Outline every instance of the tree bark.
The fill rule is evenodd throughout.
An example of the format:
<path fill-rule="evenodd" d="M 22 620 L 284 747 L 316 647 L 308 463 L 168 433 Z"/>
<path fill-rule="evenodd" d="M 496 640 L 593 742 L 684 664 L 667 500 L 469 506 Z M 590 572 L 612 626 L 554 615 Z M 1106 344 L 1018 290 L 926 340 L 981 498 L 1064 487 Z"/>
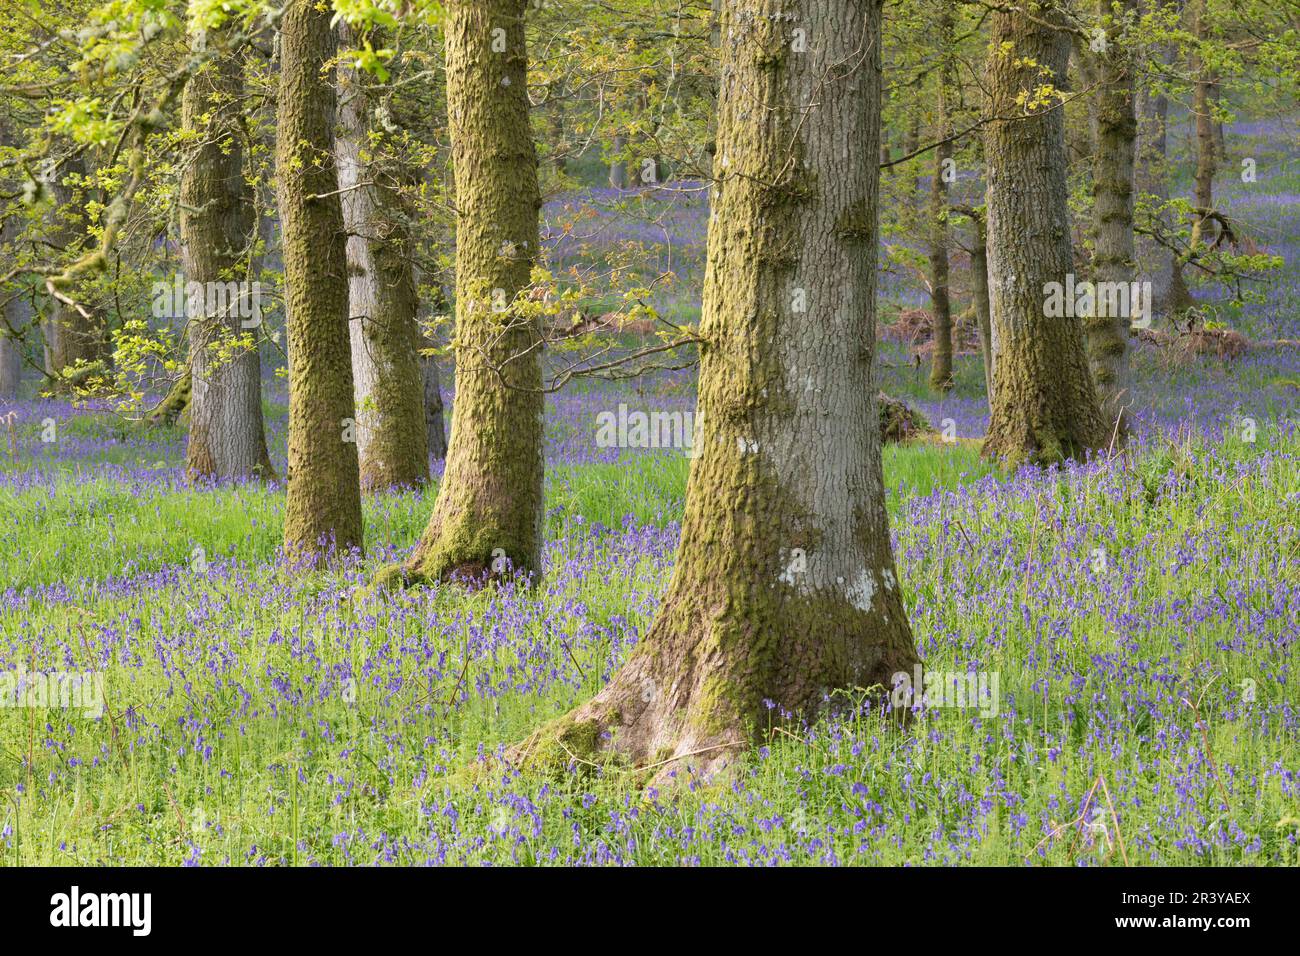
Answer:
<path fill-rule="evenodd" d="M 1139 133 L 1140 149 L 1136 175 L 1139 188 L 1158 203 L 1163 204 L 1169 200 L 1167 156 L 1168 97 L 1162 92 L 1146 90 L 1142 95 L 1141 122 Z M 1157 312 L 1180 312 L 1191 306 L 1192 300 L 1186 286 L 1177 254 L 1159 247 L 1155 252 L 1160 258 L 1160 268 L 1153 278 Z M 1175 47 L 1170 42 L 1161 49 L 1159 61 L 1165 69 L 1172 67 L 1175 59 Z"/>
<path fill-rule="evenodd" d="M 90 303 L 80 303 L 89 315 L 69 305 L 51 297 L 43 326 L 47 375 L 58 377 L 79 365 L 106 361 L 109 356 L 106 331 L 98 313 Z M 71 258 L 75 257 L 86 240 L 85 202 L 84 187 L 71 182 L 72 178 L 86 176 L 85 159 L 79 154 L 67 161 L 49 177 L 48 186 L 53 202 L 51 211 L 53 219 L 49 240 L 56 248 L 67 250 Z M 70 294 L 76 298 L 75 288 Z"/>
<path fill-rule="evenodd" d="M 987 228 L 983 210 L 964 208 L 964 212 L 972 222 L 973 240 L 971 251 L 971 279 L 973 306 L 978 328 L 987 395 L 991 403 L 993 388 L 994 351 L 990 311 L 987 248 Z"/>
<path fill-rule="evenodd" d="M 456 262 L 456 392 L 446 467 L 429 524 L 405 568 L 383 573 L 381 585 L 399 575 L 406 584 L 514 572 L 540 576 L 543 505 L 543 400 L 540 362 L 541 328 L 539 317 L 526 306 L 538 248 L 540 198 L 536 152 L 530 129 L 524 23 L 526 0 L 487 0 L 449 4 L 446 31 L 447 86 L 457 213 Z M 504 51 L 493 49 L 494 31 L 504 31 Z"/>
<path fill-rule="evenodd" d="M 319 559 L 333 547 L 341 551 L 362 545 L 362 522 L 357 449 L 351 433 L 355 416 L 349 337 L 345 236 L 334 156 L 335 89 L 329 77 L 321 74 L 336 52 L 336 35 L 330 24 L 331 13 L 306 0 L 292 0 L 282 17 L 278 101 L 277 173 L 286 290 L 289 378 L 288 484 L 284 536 L 285 550 L 290 556 Z"/>
<path fill-rule="evenodd" d="M 950 132 L 947 106 L 948 88 L 953 80 L 949 54 L 953 33 L 953 19 L 951 10 L 945 3 L 941 8 L 937 25 L 938 41 L 941 60 L 936 97 L 937 120 L 935 135 L 940 144 L 934 151 L 934 169 L 929 198 L 929 240 L 930 294 L 933 317 L 933 348 L 931 359 L 930 385 L 944 393 L 953 387 L 953 357 L 952 322 L 949 289 L 949 273 L 948 184 L 945 177 L 952 152 L 951 143 L 946 142 Z"/>
<path fill-rule="evenodd" d="M 444 419 L 444 405 L 441 393 L 440 376 L 436 360 L 433 356 L 421 356 L 421 368 L 424 406 L 426 441 L 430 455 L 433 460 L 445 460 L 447 453 L 447 440 Z"/>
<path fill-rule="evenodd" d="M 211 59 L 187 84 L 182 95 L 182 125 L 196 140 L 180 182 L 180 228 L 182 265 L 188 288 L 200 290 L 220 283 L 236 295 L 208 297 L 201 292 L 186 302 L 190 376 L 190 419 L 185 469 L 189 480 L 256 477 L 274 477 L 265 439 L 261 397 L 261 366 L 256 340 L 256 319 L 248 258 L 255 228 L 251 188 L 245 181 L 240 119 L 244 86 L 242 57 L 227 55 Z"/>
<path fill-rule="evenodd" d="M 1209 213 L 1213 211 L 1213 179 L 1217 168 L 1213 102 L 1214 78 L 1205 64 L 1198 45 L 1208 39 L 1208 21 L 1206 0 L 1195 0 L 1191 10 L 1195 43 L 1188 67 L 1193 78 L 1193 113 L 1195 124 L 1196 162 L 1194 178 L 1194 199 L 1193 222 L 1190 243 L 1190 252 L 1194 253 L 1199 245 L 1206 239 L 1204 235 Z"/>
<path fill-rule="evenodd" d="M 417 178 L 401 159 L 376 155 L 371 120 L 374 104 L 357 69 L 341 67 L 337 149 L 339 187 L 347 236 L 351 352 L 356 410 L 356 436 L 362 490 L 371 491 L 420 486 L 429 479 L 429 450 L 425 425 L 424 388 L 419 351 L 422 340 L 417 321 L 418 297 L 413 265 L 409 214 L 399 191 Z M 351 28 L 340 24 L 340 40 L 346 46 L 353 42 Z"/>
<path fill-rule="evenodd" d="M 22 375 L 22 343 L 11 332 L 26 329 L 29 319 L 29 310 L 25 300 L 15 287 L 0 287 L 0 298 L 4 299 L 3 314 L 0 318 L 0 401 L 12 401 L 17 399 Z M 0 227 L 0 247 L 7 258 L 13 255 L 10 244 L 15 241 L 19 231 L 19 220 L 15 214 L 5 218 Z"/>
<path fill-rule="evenodd" d="M 1107 41 L 1095 64 L 1099 87 L 1094 95 L 1094 137 L 1093 214 L 1094 236 L 1093 272 L 1096 283 L 1121 283 L 1128 289 L 1135 280 L 1134 186 L 1137 127 L 1132 56 L 1125 46 L 1132 40 L 1123 36 L 1123 21 L 1111 23 L 1112 0 L 1097 0 L 1099 18 L 1105 25 Z M 1124 439 L 1130 429 L 1126 410 L 1131 404 L 1127 343 L 1131 315 L 1105 314 L 1109 309 L 1097 308 L 1103 297 L 1097 296 L 1091 314 L 1083 317 L 1091 369 L 1103 418 L 1112 434 Z M 1136 10 L 1136 0 L 1122 0 L 1121 16 Z"/>
<path fill-rule="evenodd" d="M 628 188 L 627 162 L 624 157 L 627 147 L 627 138 L 625 134 L 619 133 L 614 136 L 613 145 L 614 157 L 609 166 L 609 176 L 608 181 L 611 188 L 622 190 Z"/>
<path fill-rule="evenodd" d="M 993 339 L 996 344 L 991 418 L 983 453 L 1011 464 L 1082 459 L 1086 450 L 1103 446 L 1105 430 L 1087 360 L 1082 325 L 1076 316 L 1047 317 L 1047 283 L 1066 284 L 1073 267 L 1063 131 L 1064 111 L 1054 95 L 1027 113 L 1023 95 L 1033 104 L 1044 84 L 1064 88 L 1071 43 L 1068 33 L 1053 26 L 1066 22 L 1059 3 L 1043 3 L 1032 18 L 1016 7 L 992 14 L 992 37 L 986 81 L 993 117 L 1017 117 L 992 123 L 986 129 L 988 256 Z"/>
<path fill-rule="evenodd" d="M 727 0 L 723 12 L 718 140 L 702 317 L 698 431 L 675 572 L 652 628 L 611 681 L 593 700 L 543 728 L 509 754 L 517 764 L 540 765 L 603 754 L 666 771 L 679 759 L 706 770 L 757 739 L 785 711 L 811 716 L 829 708 L 833 691 L 885 685 L 917 661 L 892 556 L 884 501 L 879 427 L 872 367 L 877 229 L 880 3 L 857 0 L 820 0 L 791 7 L 790 0 Z M 790 49 L 795 27 L 806 34 L 805 52 Z"/>

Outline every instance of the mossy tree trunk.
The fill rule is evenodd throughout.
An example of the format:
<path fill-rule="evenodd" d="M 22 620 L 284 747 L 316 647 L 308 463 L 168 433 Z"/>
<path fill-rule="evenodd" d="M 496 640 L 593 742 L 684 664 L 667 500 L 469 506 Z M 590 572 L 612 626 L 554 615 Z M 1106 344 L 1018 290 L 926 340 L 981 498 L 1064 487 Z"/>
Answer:
<path fill-rule="evenodd" d="M 1073 269 L 1063 128 L 1064 117 L 1058 96 L 1042 94 L 1043 89 L 1063 89 L 1071 44 L 1060 3 L 1042 3 L 1033 16 L 1016 7 L 994 12 L 986 83 L 993 117 L 1014 117 L 989 124 L 984 139 L 991 318 L 995 355 L 991 418 L 983 452 L 1013 465 L 1084 457 L 1086 450 L 1103 446 L 1104 425 L 1089 367 L 1081 322 L 1074 315 L 1047 316 L 1047 283 L 1065 285 Z M 1027 116 L 1023 97 L 1036 106 Z"/>
<path fill-rule="evenodd" d="M 410 216 L 400 190 L 415 183 L 414 172 L 391 153 L 395 144 L 377 140 L 372 115 L 376 105 L 365 76 L 353 67 L 340 68 L 337 151 L 339 184 L 347 241 L 351 352 L 357 415 L 356 434 L 362 490 L 371 491 L 423 485 L 429 478 L 429 453 L 425 426 L 424 391 L 419 351 L 421 338 L 417 320 L 418 296 L 413 264 Z M 341 23 L 339 36 L 344 47 L 354 43 L 351 29 Z M 383 37 L 371 36 L 372 47 L 382 48 Z"/>
<path fill-rule="evenodd" d="M 1096 283 L 1117 283 L 1128 289 L 1135 280 L 1134 186 L 1137 125 L 1134 94 L 1134 65 L 1128 47 L 1133 38 L 1124 35 L 1124 16 L 1136 11 L 1136 0 L 1122 0 L 1117 21 L 1112 13 L 1112 0 L 1097 0 L 1097 14 L 1106 32 L 1105 49 L 1097 55 L 1098 90 L 1094 95 L 1093 227 L 1094 231 L 1093 278 Z M 1131 317 L 1116 309 L 1097 308 L 1106 297 L 1096 296 L 1092 314 L 1083 317 L 1091 368 L 1102 415 L 1109 431 L 1121 441 L 1130 429 L 1126 410 L 1131 404 L 1127 341 Z"/>
<path fill-rule="evenodd" d="M 937 78 L 935 139 L 940 143 L 934 151 L 934 173 L 931 181 L 928 212 L 929 240 L 930 295 L 933 317 L 933 348 L 931 359 L 930 383 L 933 389 L 945 392 L 953 387 L 953 353 L 952 322 L 949 285 L 948 170 L 952 156 L 952 144 L 945 141 L 951 133 L 948 108 L 949 88 L 953 80 L 949 51 L 953 35 L 953 15 L 946 3 L 942 3 L 937 23 L 938 47 L 941 60 Z"/>
<path fill-rule="evenodd" d="M 815 717 L 836 689 L 890 685 L 893 674 L 914 667 L 916 656 L 892 557 L 884 499 L 878 414 L 872 368 L 877 230 L 880 4 L 856 0 L 728 0 L 723 7 L 718 139 L 701 327 L 698 456 L 692 464 L 675 573 L 651 629 L 611 681 L 593 700 L 543 728 L 511 752 L 511 759 L 526 766 L 608 753 L 665 770 L 679 759 L 708 768 L 759 738 L 780 709 Z M 804 52 L 792 50 L 796 29 L 802 31 Z"/>
<path fill-rule="evenodd" d="M 107 361 L 110 353 L 106 329 L 98 312 L 90 303 L 80 302 L 81 310 L 51 297 L 42 327 L 45 341 L 46 373 L 57 378 L 79 365 L 84 366 Z M 81 181 L 88 171 L 83 156 L 78 154 L 66 161 L 49 176 L 48 186 L 52 201 L 49 242 L 56 248 L 66 250 L 70 258 L 79 256 L 87 239 L 85 212 L 87 203 L 86 188 Z M 75 300 L 78 290 L 66 290 Z"/>
<path fill-rule="evenodd" d="M 182 95 L 182 124 L 194 141 L 181 175 L 179 202 L 182 267 L 188 288 L 198 292 L 185 302 L 189 348 L 189 428 L 185 470 L 190 480 L 274 476 L 265 439 L 261 397 L 261 368 L 256 336 L 259 317 L 248 265 L 255 229 L 252 189 L 245 180 L 242 117 L 244 85 L 242 56 L 226 55 L 212 59 L 188 82 Z M 203 294 L 218 283 L 229 291 L 220 296 Z"/>
<path fill-rule="evenodd" d="M 277 172 L 286 292 L 289 376 L 288 484 L 284 536 L 285 551 L 294 557 L 320 558 L 333 547 L 343 550 L 362 545 L 362 523 L 357 450 L 353 435 L 355 415 L 348 324 L 348 292 L 344 230 L 334 156 L 335 91 L 330 77 L 323 72 L 337 50 L 329 7 L 319 9 L 309 0 L 291 0 L 281 20 L 280 73 L 277 112 Z"/>
<path fill-rule="evenodd" d="M 524 24 L 526 0 L 487 0 L 449 4 L 446 28 L 446 74 L 457 215 L 456 252 L 456 392 L 446 466 L 430 522 L 401 574 L 407 584 L 506 571 L 540 575 L 543 502 L 541 327 L 539 316 L 527 309 L 532 270 L 538 251 L 539 190 L 536 152 L 530 128 Z"/>

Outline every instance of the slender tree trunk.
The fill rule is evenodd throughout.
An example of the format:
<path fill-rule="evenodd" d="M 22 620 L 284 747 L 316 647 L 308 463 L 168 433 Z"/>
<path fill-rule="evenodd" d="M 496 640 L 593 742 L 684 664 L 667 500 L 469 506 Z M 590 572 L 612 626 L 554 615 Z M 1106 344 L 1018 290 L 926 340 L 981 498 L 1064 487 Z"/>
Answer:
<path fill-rule="evenodd" d="M 386 585 L 398 572 L 406 583 L 504 573 L 508 569 L 540 577 L 543 500 L 541 337 L 540 320 L 524 307 L 538 246 L 539 195 L 537 157 L 530 129 L 524 23 L 526 0 L 485 0 L 449 4 L 446 31 L 446 72 L 457 211 L 456 272 L 456 393 L 447 463 L 429 524 L 405 569 L 386 572 L 380 582 Z M 496 31 L 504 31 L 504 52 L 492 46 Z"/>
<path fill-rule="evenodd" d="M 189 480 L 273 476 L 265 439 L 261 398 L 261 365 L 255 334 L 260 318 L 250 282 L 249 255 L 255 227 L 251 188 L 245 181 L 240 119 L 244 86 L 242 57 L 215 57 L 188 82 L 182 95 L 182 124 L 197 140 L 182 174 L 180 186 L 180 225 L 182 265 L 188 288 L 199 292 L 186 303 L 190 375 L 190 419 L 186 460 L 186 473 Z M 203 294 L 218 284 L 229 291 L 221 297 Z"/>
<path fill-rule="evenodd" d="M 984 216 L 980 212 L 972 216 L 974 241 L 971 251 L 971 270 L 972 296 L 979 334 L 986 386 L 986 393 L 991 403 L 993 393 L 994 373 L 994 351 L 990 311 L 987 250 L 987 234 Z"/>
<path fill-rule="evenodd" d="M 1139 188 L 1158 203 L 1163 204 L 1169 200 L 1167 150 L 1168 97 L 1161 91 L 1147 91 L 1142 99 L 1140 139 L 1142 143 L 1136 175 Z M 1162 247 L 1155 252 L 1162 264 L 1153 278 L 1159 312 L 1181 312 L 1191 305 L 1191 298 L 1186 286 L 1177 254 Z M 1166 70 L 1174 64 L 1175 50 L 1172 44 L 1166 44 L 1160 54 L 1160 62 Z"/>
<path fill-rule="evenodd" d="M 991 420 L 983 452 L 1012 464 L 1082 458 L 1086 450 L 1103 446 L 1105 429 L 1089 368 L 1081 322 L 1071 314 L 1047 315 L 1048 283 L 1066 286 L 1073 269 L 1062 109 L 1055 99 L 1024 117 L 1024 100 L 1045 84 L 1063 88 L 1070 51 L 1069 34 L 1052 26 L 1065 21 L 1059 3 L 1042 3 L 1032 18 L 1018 8 L 994 12 L 987 79 L 991 115 L 1010 118 L 986 127 L 988 254 L 993 338 L 996 344 Z"/>
<path fill-rule="evenodd" d="M 429 452 L 425 427 L 424 388 L 419 351 L 422 339 L 417 321 L 418 297 L 413 265 L 409 215 L 398 190 L 415 182 L 415 175 L 400 159 L 376 156 L 370 118 L 373 108 L 362 77 L 353 67 L 341 69 L 337 156 L 343 215 L 347 233 L 351 353 L 357 414 L 356 434 L 362 490 L 371 491 L 420 486 L 429 479 Z M 352 43 L 351 29 L 339 26 L 342 44 Z"/>
<path fill-rule="evenodd" d="M 280 75 L 278 98 L 277 174 L 286 290 L 289 378 L 288 485 L 285 524 L 285 550 L 289 555 L 319 558 L 332 546 L 342 550 L 362 546 L 362 523 L 357 450 L 353 435 L 355 414 L 349 340 L 345 236 L 334 156 L 335 87 L 322 72 L 337 52 L 330 10 L 304 0 L 291 0 L 281 20 Z"/>
<path fill-rule="evenodd" d="M 650 630 L 612 680 L 593 700 L 543 728 L 510 754 L 519 764 L 549 763 L 606 752 L 665 771 L 680 758 L 706 768 L 755 740 L 783 710 L 815 716 L 836 689 L 886 685 L 917 661 L 891 552 L 883 488 L 878 414 L 872 378 L 878 170 L 872 159 L 878 154 L 880 3 L 857 0 L 823 0 L 799 5 L 799 20 L 785 18 L 789 0 L 727 0 L 724 7 L 717 155 L 701 327 L 700 415 L 677 562 L 671 584 Z M 794 25 L 806 32 L 806 51 L 791 52 Z"/>
<path fill-rule="evenodd" d="M 936 139 L 941 143 L 934 151 L 934 169 L 929 198 L 929 240 L 930 294 L 933 317 L 933 350 L 931 358 L 930 385 L 943 393 L 952 388 L 953 358 L 952 323 L 949 289 L 949 271 L 948 184 L 945 178 L 952 153 L 951 143 L 943 142 L 950 134 L 947 105 L 948 89 L 952 82 L 952 72 L 948 55 L 953 33 L 953 19 L 950 8 L 943 4 L 937 26 L 941 63 L 938 77 Z"/>
<path fill-rule="evenodd" d="M 1098 15 L 1107 25 L 1107 48 L 1098 55 L 1096 68 L 1099 85 L 1094 97 L 1094 248 L 1093 263 L 1094 281 L 1103 289 L 1102 283 L 1116 283 L 1129 290 L 1135 280 L 1134 185 L 1137 129 L 1132 58 L 1125 45 L 1132 39 L 1122 36 L 1124 23 L 1109 23 L 1113 0 L 1098 0 Z M 1123 439 L 1129 430 L 1126 409 L 1131 403 L 1127 348 L 1128 330 L 1132 316 L 1105 306 L 1115 304 L 1116 299 L 1097 295 L 1091 314 L 1083 317 L 1091 368 L 1103 417 L 1112 433 Z M 1123 0 L 1121 15 L 1135 10 L 1136 0 Z M 1130 311 L 1136 304 L 1129 299 Z"/>
<path fill-rule="evenodd" d="M 0 401 L 14 401 L 18 396 L 22 372 L 22 344 L 12 333 L 26 329 L 29 318 L 29 310 L 26 302 L 15 287 L 0 287 L 0 297 L 3 301 L 3 313 L 0 317 Z M 19 221 L 17 215 L 6 216 L 0 228 L 0 254 L 11 260 L 15 253 L 9 245 L 16 240 L 19 230 Z"/>
<path fill-rule="evenodd" d="M 51 297 L 43 326 L 47 374 L 60 377 L 75 366 L 107 361 L 109 353 L 106 333 L 102 320 L 90 303 L 80 303 L 89 315 Z M 84 211 L 86 202 L 84 187 L 72 182 L 73 178 L 86 176 L 86 164 L 79 153 L 51 175 L 48 185 L 53 202 L 52 213 L 53 219 L 49 239 L 56 248 L 68 250 L 71 257 L 77 255 L 87 237 Z M 72 289 L 71 294 L 74 299 L 78 290 Z"/>
<path fill-rule="evenodd" d="M 628 188 L 627 165 L 624 155 L 627 148 L 627 138 L 625 134 L 620 133 L 615 135 L 613 143 L 613 149 L 615 157 L 611 162 L 609 168 L 609 186 L 619 190 Z"/>
<path fill-rule="evenodd" d="M 1194 46 L 1189 65 L 1193 81 L 1193 111 L 1195 124 L 1196 162 L 1194 178 L 1194 197 L 1193 224 L 1190 243 L 1192 253 L 1207 238 L 1204 234 L 1209 214 L 1214 209 L 1213 190 L 1213 179 L 1217 168 L 1213 102 L 1214 78 L 1206 66 L 1198 46 Z M 1196 0 L 1191 10 L 1195 40 L 1198 44 L 1208 39 L 1208 22 L 1206 0 Z"/>
<path fill-rule="evenodd" d="M 436 360 L 433 356 L 422 356 L 421 361 L 422 384 L 423 390 L 426 440 L 430 456 L 435 460 L 445 460 L 447 453 L 447 440 L 444 419 L 444 405 L 441 393 L 440 376 Z"/>

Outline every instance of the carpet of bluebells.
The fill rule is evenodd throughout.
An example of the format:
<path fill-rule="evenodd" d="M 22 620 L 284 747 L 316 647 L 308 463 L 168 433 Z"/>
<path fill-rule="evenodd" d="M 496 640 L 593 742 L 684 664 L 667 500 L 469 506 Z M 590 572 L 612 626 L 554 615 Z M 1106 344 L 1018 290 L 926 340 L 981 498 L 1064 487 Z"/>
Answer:
<path fill-rule="evenodd" d="M 545 777 L 515 774 L 496 759 L 501 749 L 598 690 L 649 626 L 673 567 L 688 461 L 679 450 L 598 448 L 595 416 L 618 407 L 689 412 L 695 393 L 690 369 L 619 383 L 580 382 L 548 400 L 547 570 L 537 587 L 431 588 L 378 599 L 358 596 L 375 568 L 408 552 L 426 522 L 434 490 L 374 496 L 366 501 L 367 549 L 316 572 L 289 566 L 278 552 L 284 489 L 254 484 L 191 487 L 183 481 L 183 431 L 131 425 L 105 407 L 29 398 L 0 410 L 15 413 L 0 477 L 0 672 L 101 672 L 105 711 L 0 706 L 0 864 L 744 864 L 807 863 L 1300 864 L 1300 709 L 1295 654 L 1300 625 L 1300 359 L 1294 349 L 1172 364 L 1149 345 L 1134 354 L 1138 435 L 1131 456 L 1007 476 L 980 460 L 976 443 L 988 420 L 978 357 L 959 358 L 955 393 L 939 403 L 899 346 L 881 343 L 881 385 L 953 425 L 958 440 L 888 447 L 884 458 L 894 545 L 917 645 L 931 669 L 999 675 L 997 713 L 957 707 L 925 707 L 905 730 L 860 704 L 809 727 L 776 720 L 767 743 L 711 782 L 684 766 L 660 788 L 614 766 Z M 1280 337 L 1300 330 L 1296 194 L 1234 192 L 1232 202 L 1288 260 L 1288 270 L 1245 316 Z M 591 257 L 601 217 L 561 201 L 548 207 L 554 257 Z M 656 243 L 656 230 L 679 238 L 670 255 L 699 260 L 704 212 L 673 207 L 626 241 Z M 285 399 L 281 380 L 267 377 L 267 416 L 274 459 L 284 465 Z"/>

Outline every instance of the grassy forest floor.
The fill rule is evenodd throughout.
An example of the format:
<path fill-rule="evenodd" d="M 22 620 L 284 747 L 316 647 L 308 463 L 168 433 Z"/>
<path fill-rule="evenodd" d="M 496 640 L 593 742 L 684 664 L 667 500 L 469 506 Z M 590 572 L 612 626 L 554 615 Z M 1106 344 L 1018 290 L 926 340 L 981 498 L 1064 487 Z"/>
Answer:
<path fill-rule="evenodd" d="M 723 785 L 642 792 L 628 774 L 576 766 L 565 780 L 507 773 L 491 754 L 598 689 L 649 624 L 671 571 L 688 461 L 681 452 L 594 449 L 594 414 L 617 406 L 690 407 L 690 378 L 666 375 L 620 391 L 594 385 L 555 400 L 551 416 L 547 574 L 534 594 L 507 586 L 471 594 L 452 588 L 404 593 L 390 602 L 354 599 L 372 571 L 416 542 L 434 491 L 370 497 L 366 506 L 368 557 L 307 574 L 278 559 L 283 492 L 255 485 L 194 489 L 181 480 L 182 433 L 120 433 L 114 417 L 29 403 L 31 430 L 51 415 L 64 424 L 56 454 L 34 468 L 35 430 L 20 435 L 20 461 L 1 477 L 0 669 L 104 673 L 107 714 L 0 707 L 0 860 L 5 863 L 846 862 L 1300 863 L 1300 719 L 1293 659 L 1300 616 L 1300 437 L 1284 355 L 1267 355 L 1226 369 L 1212 359 L 1177 370 L 1187 381 L 1175 392 L 1152 355 L 1138 362 L 1154 393 L 1218 396 L 1220 419 L 1145 432 L 1133 459 L 1009 476 L 993 473 L 970 441 L 889 446 L 884 457 L 895 546 L 916 639 L 929 668 L 999 674 L 998 713 L 935 707 L 906 733 L 860 710 L 802 731 L 780 731 Z M 978 359 L 963 358 L 956 397 L 928 412 L 978 429 Z M 907 393 L 914 372 L 887 368 L 891 390 Z M 268 402 L 276 444 L 283 445 L 283 403 Z M 1259 421 L 1254 443 L 1243 440 L 1237 423 L 1249 411 Z M 480 760 L 485 771 L 473 784 L 455 771 Z"/>

